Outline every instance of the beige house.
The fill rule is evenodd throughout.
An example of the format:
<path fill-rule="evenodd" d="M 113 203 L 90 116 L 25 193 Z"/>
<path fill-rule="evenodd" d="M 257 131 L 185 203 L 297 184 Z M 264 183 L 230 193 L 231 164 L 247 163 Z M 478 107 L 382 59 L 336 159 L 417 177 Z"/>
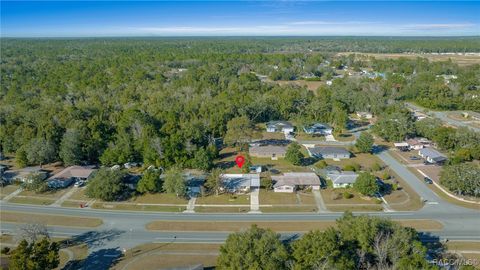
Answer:
<path fill-rule="evenodd" d="M 267 145 L 263 146 L 253 146 L 249 148 L 249 152 L 250 156 L 264 158 L 271 158 L 272 160 L 276 160 L 279 158 L 284 158 L 287 150 L 287 146 L 271 145 Z"/>
<path fill-rule="evenodd" d="M 278 192 L 291 193 L 298 189 L 312 188 L 314 190 L 320 190 L 320 178 L 314 173 L 301 173 L 291 172 L 289 173 L 285 173 L 282 175 L 275 175 L 271 177 L 274 183 L 273 188 L 274 186 L 274 192 Z"/>

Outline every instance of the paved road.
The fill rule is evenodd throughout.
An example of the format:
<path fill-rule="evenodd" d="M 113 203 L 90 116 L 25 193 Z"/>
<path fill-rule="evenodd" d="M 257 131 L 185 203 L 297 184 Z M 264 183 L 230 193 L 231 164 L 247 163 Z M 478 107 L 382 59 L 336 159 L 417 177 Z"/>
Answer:
<path fill-rule="evenodd" d="M 447 114 L 452 112 L 448 111 L 435 111 L 431 110 L 433 111 L 428 111 L 428 113 L 448 124 L 452 126 L 459 127 L 468 127 L 468 128 L 477 132 L 480 132 L 480 128 L 473 126 L 467 121 L 460 121 L 450 118 Z M 410 103 L 406 103 L 407 106 L 414 110 L 425 112 L 427 111 L 427 109 L 417 105 Z"/>
<path fill-rule="evenodd" d="M 48 227 L 53 236 L 70 236 L 89 245 L 92 261 L 104 257 L 121 255 L 121 251 L 143 243 L 156 242 L 215 243 L 223 242 L 228 234 L 224 232 L 152 232 L 145 229 L 146 224 L 155 220 L 213 221 L 299 221 L 299 230 L 301 230 L 301 221 L 314 220 L 332 221 L 340 217 L 341 213 L 266 214 L 214 214 L 192 213 L 167 213 L 132 211 L 102 210 L 14 204 L 7 202 L 0 202 L 0 210 L 5 211 L 12 211 L 73 216 L 101 218 L 105 224 L 96 228 Z M 373 216 L 379 216 L 402 220 L 409 219 L 430 219 L 437 220 L 444 225 L 445 229 L 423 236 L 427 238 L 432 236 L 454 240 L 480 240 L 480 209 L 476 210 L 464 208 L 445 202 L 432 191 L 419 179 L 386 151 L 376 154 L 413 188 L 423 198 L 427 200 L 427 204 L 419 211 L 395 212 L 380 212 L 364 213 Z M 1 230 L 14 233 L 17 227 L 15 224 L 1 223 Z M 283 238 L 298 238 L 299 233 L 282 234 Z"/>

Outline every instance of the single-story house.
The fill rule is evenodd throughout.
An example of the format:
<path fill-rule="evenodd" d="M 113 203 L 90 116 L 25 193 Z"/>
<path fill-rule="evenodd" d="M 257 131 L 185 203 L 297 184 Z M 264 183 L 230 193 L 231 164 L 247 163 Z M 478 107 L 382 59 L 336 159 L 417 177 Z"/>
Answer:
<path fill-rule="evenodd" d="M 357 117 L 367 119 L 371 119 L 373 118 L 373 114 L 369 112 L 356 112 Z"/>
<path fill-rule="evenodd" d="M 422 149 L 426 147 L 430 147 L 431 145 L 431 141 L 425 138 L 411 138 L 413 139 L 409 139 L 405 142 L 407 142 L 410 150 L 418 150 Z"/>
<path fill-rule="evenodd" d="M 410 148 L 409 144 L 406 142 L 396 142 L 398 143 L 394 143 L 394 147 L 401 151 L 408 151 Z"/>
<path fill-rule="evenodd" d="M 440 164 L 446 161 L 447 159 L 447 157 L 443 154 L 432 148 L 424 148 L 419 150 L 418 154 L 428 162 L 431 163 Z"/>
<path fill-rule="evenodd" d="M 328 146 L 330 147 L 319 147 L 307 148 L 307 150 L 310 156 L 313 157 L 327 159 L 347 159 L 351 157 L 351 153 L 349 151 L 342 147 L 332 147 Z"/>
<path fill-rule="evenodd" d="M 35 166 L 37 167 L 27 167 L 17 170 L 7 170 L 3 173 L 3 177 L 9 182 L 17 182 L 30 183 L 32 178 L 32 176 L 39 176 L 41 180 L 43 180 L 47 178 L 50 172 L 42 170 L 39 166 Z"/>
<path fill-rule="evenodd" d="M 314 190 L 320 190 L 320 180 L 318 176 L 314 173 L 298 173 L 292 172 L 290 173 L 285 173 L 282 175 L 275 175 L 271 177 L 274 183 L 273 188 L 274 186 L 274 192 L 285 192 L 289 193 L 293 192 L 298 189 L 312 188 Z"/>
<path fill-rule="evenodd" d="M 252 189 L 260 187 L 260 174 L 223 174 L 221 175 L 223 186 L 223 190 L 233 193 L 242 193 L 250 191 Z"/>
<path fill-rule="evenodd" d="M 333 129 L 332 127 L 327 124 L 321 123 L 315 123 L 315 124 L 308 126 L 303 127 L 304 132 L 308 134 L 323 135 L 332 135 Z"/>
<path fill-rule="evenodd" d="M 266 124 L 266 128 L 267 132 L 282 132 L 286 134 L 293 132 L 294 132 L 294 127 L 290 122 L 286 121 L 271 121 Z"/>
<path fill-rule="evenodd" d="M 267 158 L 272 158 L 270 159 L 275 160 L 279 158 L 279 157 L 284 158 L 287 150 L 287 146 L 271 145 L 266 145 L 264 146 L 254 146 L 249 148 L 249 152 L 250 156 L 256 157 Z"/>
<path fill-rule="evenodd" d="M 67 187 L 73 183 L 78 180 L 87 180 L 90 176 L 95 170 L 92 166 L 71 166 L 66 168 L 60 172 L 51 177 L 47 181 L 47 183 L 50 188 L 63 188 Z"/>
<path fill-rule="evenodd" d="M 331 180 L 333 185 L 333 188 L 343 188 L 352 186 L 355 182 L 358 176 L 359 175 L 354 172 L 346 171 L 332 171 L 327 174 L 327 179 Z"/>

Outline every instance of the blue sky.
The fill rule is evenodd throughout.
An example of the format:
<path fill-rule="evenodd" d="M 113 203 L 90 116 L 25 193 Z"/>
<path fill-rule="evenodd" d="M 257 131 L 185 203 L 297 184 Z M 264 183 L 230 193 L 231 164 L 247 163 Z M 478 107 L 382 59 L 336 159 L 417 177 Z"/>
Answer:
<path fill-rule="evenodd" d="M 79 2 L 5 1 L 1 0 L 1 37 L 74 37 L 97 36 L 240 36 L 244 35 L 267 36 L 291 35 L 304 36 L 338 35 L 401 36 L 441 36 L 480 35 L 480 2 L 472 1 L 467 2 L 453 1 L 434 2 L 430 1 L 383 2 L 309 1 L 298 2 L 294 1 L 228 2 L 205 2 L 201 1 L 189 2 L 145 2 L 109 1 L 101 2 L 87 1 Z"/>

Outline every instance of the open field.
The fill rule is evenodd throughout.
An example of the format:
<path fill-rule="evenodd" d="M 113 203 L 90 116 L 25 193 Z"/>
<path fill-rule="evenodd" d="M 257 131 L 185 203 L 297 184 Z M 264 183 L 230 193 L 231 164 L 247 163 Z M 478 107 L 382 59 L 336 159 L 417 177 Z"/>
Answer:
<path fill-rule="evenodd" d="M 371 168 L 374 164 L 378 164 L 382 166 L 385 166 L 383 162 L 378 158 L 375 156 L 371 154 L 358 153 L 353 157 L 348 159 L 344 159 L 337 161 L 330 159 L 325 159 L 328 165 L 338 166 L 338 167 L 342 168 L 347 165 L 353 164 L 357 164 L 361 165 L 361 170 L 367 170 Z"/>
<path fill-rule="evenodd" d="M 414 53 L 416 54 L 396 53 L 361 53 L 343 52 L 336 55 L 343 55 L 358 54 L 362 55 L 371 56 L 380 59 L 397 59 L 402 57 L 412 59 L 418 58 L 416 57 L 426 58 L 430 61 L 448 61 L 450 58 L 454 62 L 461 66 L 467 66 L 476 64 L 480 64 L 480 54 L 470 55 L 449 55 L 427 54 L 422 54 Z"/>
<path fill-rule="evenodd" d="M 208 269 L 216 265 L 216 260 L 220 246 L 219 244 L 191 244 L 169 243 L 150 243 L 135 247 L 127 251 L 115 266 L 112 267 L 113 270 L 130 270 L 137 269 L 148 270 L 178 267 L 183 267 L 201 264 Z"/>
<path fill-rule="evenodd" d="M 326 205 L 331 204 L 331 205 L 340 204 L 353 204 L 351 205 L 366 204 L 377 205 L 379 200 L 375 198 L 371 198 L 366 196 L 363 196 L 352 188 L 328 188 L 320 190 L 322 197 Z M 353 197 L 348 199 L 343 196 L 343 192 L 347 192 L 353 195 Z"/>
<path fill-rule="evenodd" d="M 15 212 L 1 211 L 0 215 L 0 219 L 2 222 L 21 223 L 39 223 L 47 225 L 56 226 L 62 226 L 85 227 L 97 227 L 103 224 L 102 219 L 94 218 L 76 217 L 70 216 L 50 215 L 30 213 L 23 213 Z"/>
<path fill-rule="evenodd" d="M 163 221 L 154 221 L 146 225 L 147 230 L 160 231 L 216 231 L 235 232 L 245 230 L 249 228 L 254 224 L 263 228 L 269 228 L 278 232 L 298 232 L 299 230 L 304 231 L 317 230 L 324 230 L 335 225 L 335 221 L 304 221 L 300 222 L 292 221 L 277 221 L 273 222 L 251 221 L 237 221 L 235 222 L 223 221 Z M 422 220 L 402 220 L 398 222 L 404 226 L 412 227 L 418 230 L 440 230 L 444 227 L 440 222 L 433 220 Z"/>
<path fill-rule="evenodd" d="M 324 81 L 311 81 L 301 80 L 289 81 L 283 80 L 273 81 L 269 80 L 269 82 L 274 83 L 275 83 L 282 86 L 289 85 L 304 87 L 306 87 L 308 90 L 315 91 L 321 86 L 326 84 L 325 83 Z"/>

